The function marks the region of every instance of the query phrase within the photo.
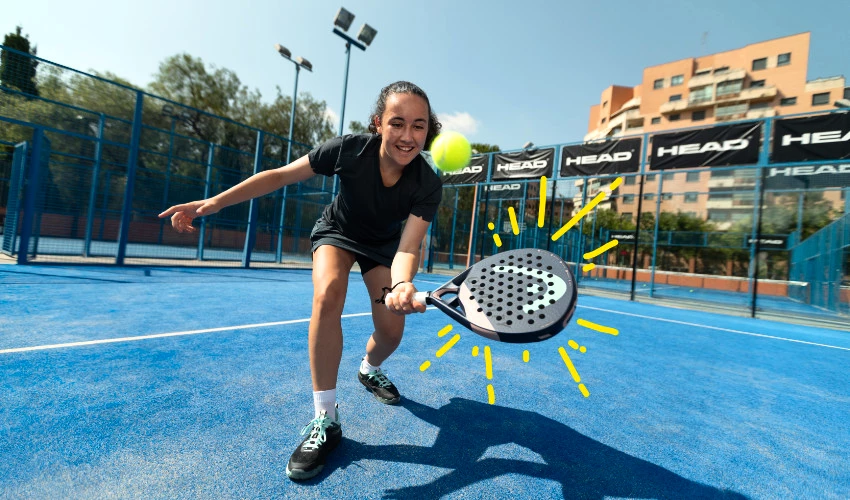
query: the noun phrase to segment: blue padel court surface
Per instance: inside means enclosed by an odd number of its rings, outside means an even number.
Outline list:
[[[358,272],[352,273],[342,323],[345,341],[338,390],[343,439],[317,478],[295,484],[284,475],[287,462],[313,412],[307,343],[312,287],[309,270],[40,266],[1,265],[0,280],[0,498],[670,498],[850,498],[850,335],[842,332],[580,295],[577,312],[567,329],[546,342],[522,345],[497,344],[467,331],[435,309],[409,317],[401,348],[382,366],[403,394],[400,406],[381,405],[358,382],[355,374],[372,330],[369,299]],[[438,287],[447,276],[419,275],[415,282],[420,291]],[[578,325],[578,319],[615,330],[616,335]]]

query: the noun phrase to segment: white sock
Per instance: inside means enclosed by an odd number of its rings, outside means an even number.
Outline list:
[[[368,363],[366,355],[361,361],[360,372],[365,375],[380,369],[380,366],[374,366]]]
[[[314,418],[319,416],[321,411],[326,411],[328,416],[332,419],[336,419],[336,414],[335,410],[336,402],[336,389],[321,391],[313,391],[314,405],[315,414]]]

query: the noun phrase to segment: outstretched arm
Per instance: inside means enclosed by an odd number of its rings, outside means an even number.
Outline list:
[[[406,223],[401,237],[399,246],[391,267],[392,284],[404,282],[393,290],[393,294],[387,297],[387,307],[392,311],[401,314],[406,314],[414,312],[425,312],[426,305],[413,301],[413,294],[417,291],[412,281],[418,269],[420,256],[420,245],[427,231],[429,222],[416,215],[410,215]]]
[[[196,217],[214,214],[226,207],[232,205],[270,193],[284,186],[304,181],[315,175],[311,168],[308,157],[306,155],[283,167],[257,173],[244,181],[211,198],[173,206],[159,214],[160,218],[171,216],[172,226],[180,233],[186,232],[191,233],[196,232],[191,222]]]

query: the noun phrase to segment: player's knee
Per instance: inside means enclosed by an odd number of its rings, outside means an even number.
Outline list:
[[[313,303],[313,309],[322,314],[334,314],[339,313],[343,310],[346,293],[345,287],[338,283],[328,283],[327,285],[318,287],[314,290]]]

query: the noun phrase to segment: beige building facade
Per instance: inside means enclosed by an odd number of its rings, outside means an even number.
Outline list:
[[[843,76],[807,80],[811,33],[807,32],[752,44],[734,50],[652,66],[644,69],[641,83],[633,87],[611,85],[601,93],[599,103],[591,107],[585,141],[589,141],[685,128],[709,126],[727,122],[834,109],[834,101],[850,98],[850,91]],[[668,172],[664,174],[663,191],[674,195],[661,194],[661,211],[684,212],[713,221],[722,229],[741,219],[753,216],[755,172],[740,169],[735,171]],[[622,214],[636,216],[638,184],[629,179],[617,192],[622,197],[613,205]],[[644,201],[655,205],[658,175],[649,175],[644,188]],[[838,208],[845,203],[840,189],[825,194]],[[589,194],[601,188],[590,181]]]

